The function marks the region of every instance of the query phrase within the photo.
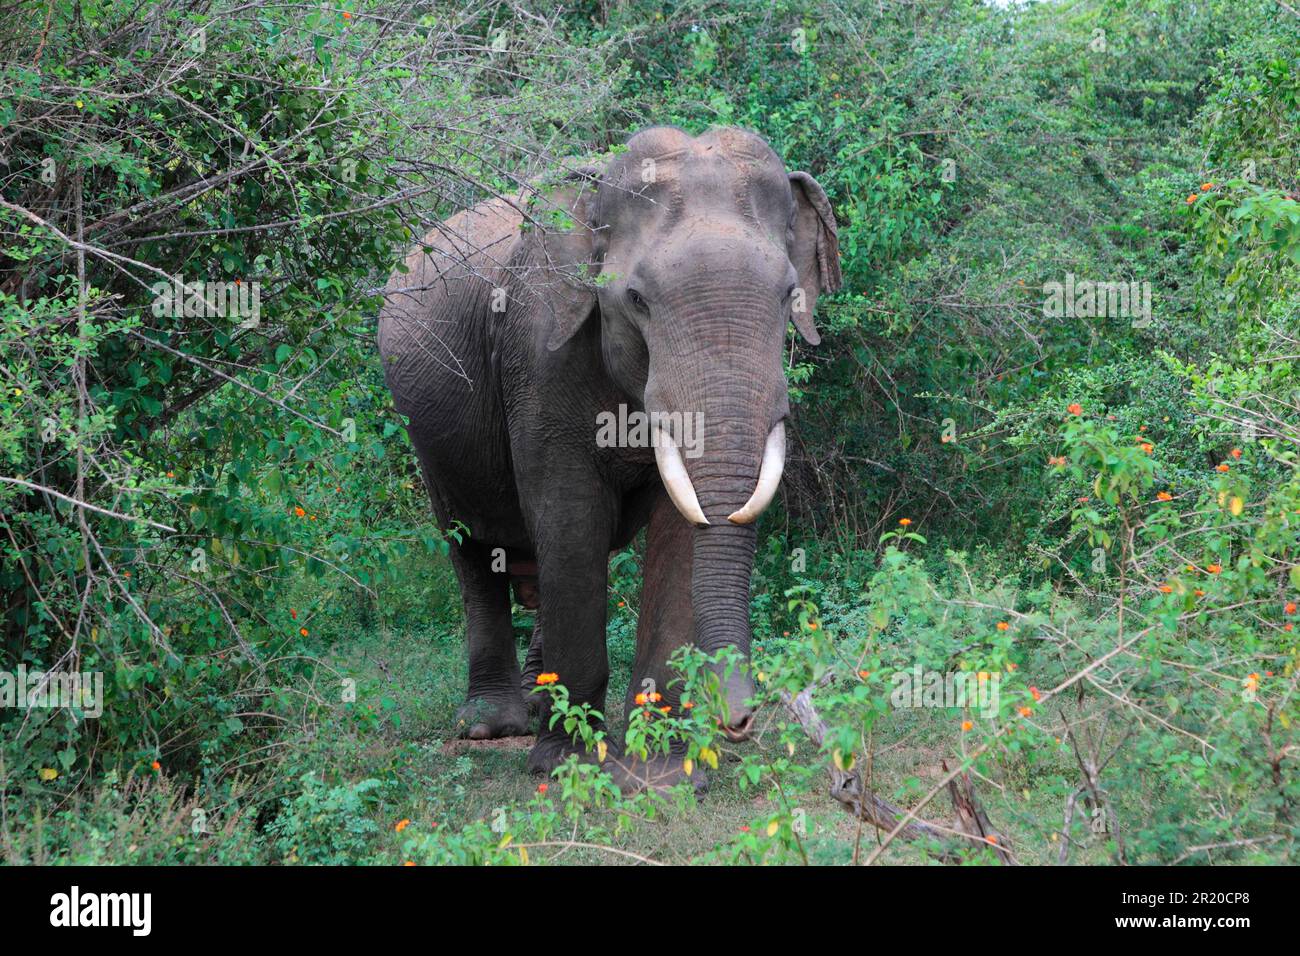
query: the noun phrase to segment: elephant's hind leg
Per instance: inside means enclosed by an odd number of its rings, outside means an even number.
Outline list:
[[[467,701],[457,712],[457,729],[460,735],[472,739],[486,739],[522,735],[528,732],[528,711],[520,689],[521,676],[512,628],[508,574],[493,571],[491,550],[473,542],[452,546],[451,557],[461,586],[466,622],[469,674]]]
[[[537,691],[537,678],[543,671],[542,635],[539,619],[534,624],[533,632],[526,656],[522,679],[522,690],[528,703],[530,717],[540,717],[542,700]]]

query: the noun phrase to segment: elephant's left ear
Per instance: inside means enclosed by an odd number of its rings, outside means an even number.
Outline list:
[[[804,339],[812,345],[820,344],[820,335],[812,318],[819,293],[837,291],[842,286],[836,221],[830,203],[820,184],[809,173],[797,171],[788,174],[795,210],[789,253],[798,275],[798,284],[792,305],[792,321]]]
[[[524,248],[525,264],[517,276],[526,290],[525,296],[546,336],[545,347],[552,352],[563,346],[598,308],[593,283],[600,269],[593,258],[594,238],[591,220],[596,188],[595,171],[584,168],[567,176],[563,184],[535,195],[529,205],[530,221],[525,230]]]

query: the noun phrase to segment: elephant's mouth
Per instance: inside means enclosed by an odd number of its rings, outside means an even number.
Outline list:
[[[654,445],[658,470],[671,500],[686,520],[699,528],[710,525],[700,506],[696,492],[674,439],[667,431],[659,428]],[[768,434],[756,484],[750,497],[742,507],[727,516],[727,520],[734,525],[752,524],[772,502],[781,479],[785,460],[785,429],[783,418],[773,426]]]
[[[731,724],[722,724],[721,729],[723,734],[729,741],[737,743],[747,741],[750,737],[755,721],[755,713],[751,711],[738,721]]]

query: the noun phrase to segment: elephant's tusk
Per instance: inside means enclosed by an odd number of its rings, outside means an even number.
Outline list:
[[[741,525],[754,522],[769,505],[775,494],[782,476],[785,456],[785,437],[784,422],[780,421],[772,429],[767,439],[760,471],[754,492],[748,502],[739,510],[730,515],[728,519],[731,523]]]
[[[661,429],[656,429],[654,447],[658,470],[671,500],[675,506],[687,521],[698,526],[705,526],[709,524],[701,509],[693,486],[675,442],[667,432]]]

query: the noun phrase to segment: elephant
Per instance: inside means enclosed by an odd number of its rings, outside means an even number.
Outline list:
[[[736,128],[714,128],[695,136],[670,125],[639,130],[598,164],[564,170],[554,182],[495,196],[438,223],[387,282],[379,318],[378,344],[387,385],[408,430],[438,522],[459,529],[449,548],[464,603],[469,687],[457,717],[461,735],[476,740],[528,733],[532,685],[539,673],[557,674],[573,702],[604,712],[609,672],[606,638],[609,557],[646,529],[643,577],[628,714],[641,687],[654,687],[675,710],[681,697],[668,662],[675,650],[690,642],[710,654],[731,647],[748,662],[750,646],[750,583],[756,548],[756,521],[777,492],[786,454],[785,422],[791,410],[783,366],[789,324],[812,346],[821,340],[812,315],[818,296],[841,287],[837,229],[831,203],[814,177],[786,166],[760,135]],[[753,729],[755,688],[747,666],[717,669],[722,731],[731,741],[744,741]],[[548,721],[546,702],[527,769],[546,774],[580,747]],[[522,672],[512,630],[511,589],[519,603],[537,609],[534,633]],[[631,770],[636,783],[663,779],[682,760]]]

